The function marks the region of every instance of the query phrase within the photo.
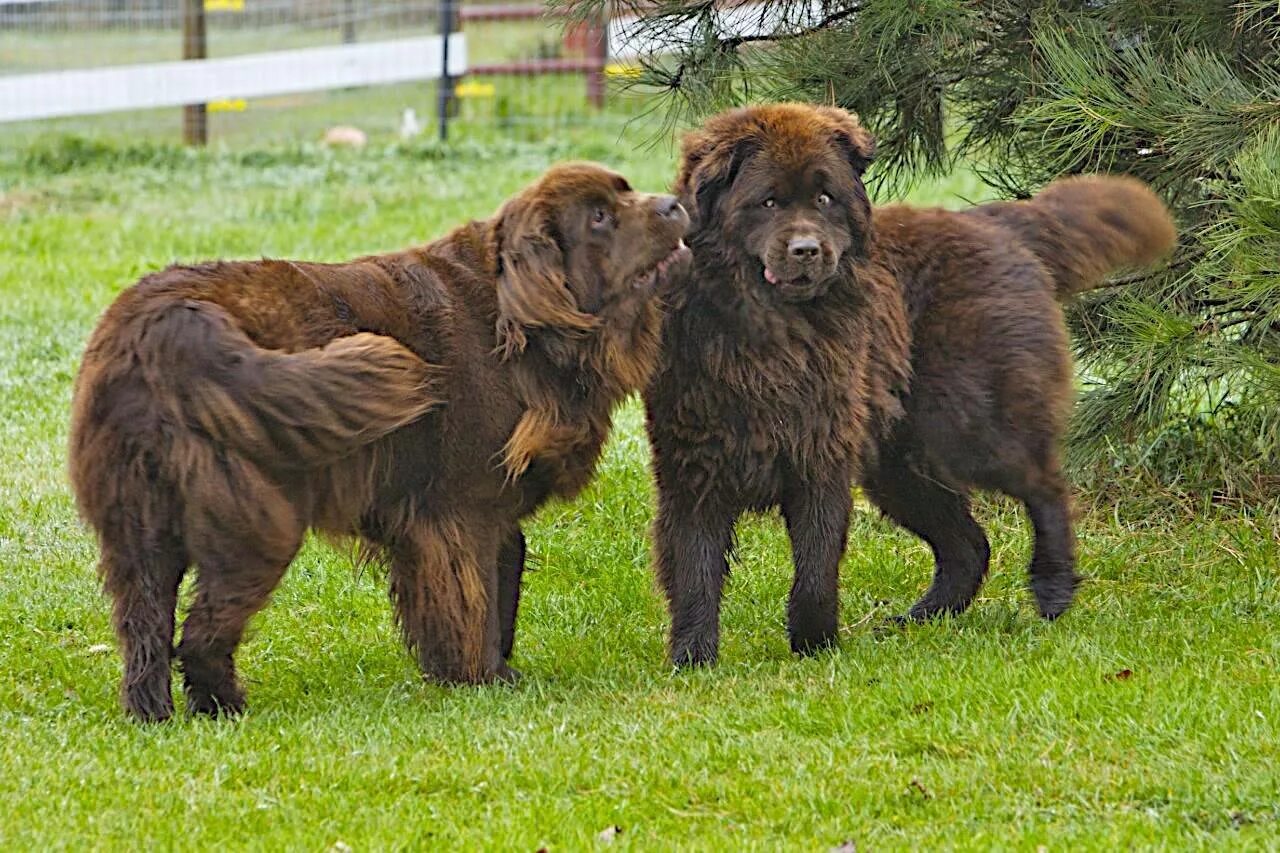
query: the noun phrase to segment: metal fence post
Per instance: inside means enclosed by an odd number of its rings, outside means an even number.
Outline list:
[[[442,0],[440,11],[440,23],[439,28],[442,38],[442,64],[438,87],[437,109],[439,128],[439,137],[441,141],[447,140],[449,119],[455,108],[454,101],[454,82],[449,69],[450,52],[449,47],[450,37],[454,29],[456,13],[454,0]]]
[[[182,59],[187,60],[201,60],[207,57],[207,36],[205,22],[204,0],[183,0],[183,42]],[[208,135],[206,105],[202,103],[187,105],[183,108],[183,139],[186,144],[200,146],[207,144]]]

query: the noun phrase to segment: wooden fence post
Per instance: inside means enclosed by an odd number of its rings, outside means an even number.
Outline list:
[[[603,108],[606,90],[605,70],[609,57],[607,14],[603,12],[589,23],[586,32],[586,55],[593,65],[586,73],[587,99],[594,108]]]
[[[187,60],[201,60],[207,57],[207,38],[205,22],[204,0],[183,0],[183,42],[182,59]],[[206,104],[187,104],[183,109],[183,139],[186,144],[200,146],[207,144],[208,137]]]
[[[356,30],[356,23],[355,0],[343,0],[342,42],[345,44],[353,44],[357,41]]]

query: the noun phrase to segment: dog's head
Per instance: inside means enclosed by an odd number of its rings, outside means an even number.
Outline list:
[[[773,290],[786,301],[808,301],[826,293],[842,262],[864,256],[872,217],[861,175],[874,156],[874,140],[853,115],[841,109],[800,104],[776,104],[734,110],[712,117],[703,127],[685,135],[676,192],[691,212],[696,238],[715,241],[729,256],[726,261],[740,266],[739,275]]]
[[[657,287],[673,265],[685,263],[690,253],[682,240],[690,218],[674,196],[636,193],[621,175],[592,163],[572,163],[555,166],[533,184],[507,202],[498,212],[494,226],[498,264],[499,341],[508,354],[525,348],[530,330],[541,328],[568,335],[586,334],[597,328],[628,329],[656,299]]]

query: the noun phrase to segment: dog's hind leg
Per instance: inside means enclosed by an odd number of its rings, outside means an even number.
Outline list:
[[[177,652],[184,677],[188,712],[211,716],[240,713],[244,706],[244,693],[237,677],[234,656],[249,619],[263,608],[300,547],[306,527],[284,495],[251,464],[231,456],[212,454],[199,457],[208,464],[200,467],[198,486],[189,492],[190,509],[186,520],[188,549],[197,568],[196,594],[185,620]]]
[[[1075,570],[1075,542],[1070,516],[1069,503],[1064,493],[1032,496],[1026,500],[1026,506],[1034,528],[1035,540],[1032,559],[1029,567],[1030,583],[1040,614],[1047,619],[1055,619],[1067,610],[1072,602],[1080,579]]]
[[[1055,452],[1048,451],[1038,454],[1040,464],[1028,466],[1029,474],[1019,473],[1000,485],[1001,490],[1023,501],[1033,526],[1034,540],[1032,556],[1029,567],[1030,585],[1040,614],[1047,619],[1055,619],[1066,611],[1072,602],[1080,579],[1075,570],[1075,542],[1067,486],[1061,474]]]
[[[188,561],[181,546],[173,541],[139,542],[137,547],[125,547],[116,537],[104,535],[101,539],[100,571],[106,590],[113,600],[113,622],[125,661],[121,697],[126,710],[141,722],[156,722],[169,719],[174,708],[171,690],[171,662],[178,589]]]
[[[503,659],[509,659],[513,651],[516,621],[526,556],[526,541],[522,532],[518,527],[504,542],[499,552],[498,563],[498,614],[500,621],[500,652]]]
[[[935,560],[935,573],[930,587],[905,615],[903,620],[920,621],[944,614],[959,614],[968,608],[980,588],[987,571],[990,554],[989,543],[982,529],[972,517],[967,494],[938,482],[916,471],[899,456],[891,452],[884,452],[876,469],[864,475],[863,484],[866,496],[890,518],[925,541],[932,549]]]
[[[236,671],[234,655],[250,618],[263,608],[288,567],[290,560],[228,549],[224,554],[201,556],[199,560],[195,599],[185,620],[178,654],[184,676],[188,713],[208,716],[233,715],[243,711],[245,699]]]
[[[1023,502],[1033,526],[1034,542],[1029,568],[1030,586],[1041,615],[1047,619],[1055,619],[1066,611],[1072,602],[1080,579],[1075,570],[1075,539],[1072,524],[1068,487],[1062,474],[1054,440],[1032,434],[1006,449],[998,469],[978,472],[978,486],[1003,492]]]
[[[788,630],[792,652],[809,654],[834,645],[837,641],[838,593],[839,563],[845,551],[851,507],[850,477],[832,477],[818,482],[792,482],[780,503],[791,541],[794,566],[794,578],[788,605]]]

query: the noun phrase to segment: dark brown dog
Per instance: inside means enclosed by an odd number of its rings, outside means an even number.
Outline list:
[[[1071,399],[1071,366],[1058,298],[1094,285],[1117,266],[1148,263],[1169,249],[1175,233],[1162,203],[1138,182],[1113,178],[1079,178],[1055,184],[1033,202],[986,205],[961,214],[890,206],[872,213],[859,177],[872,156],[872,141],[853,116],[840,110],[787,103],[720,114],[686,137],[676,191],[691,213],[694,266],[686,284],[673,281],[661,363],[645,395],[660,500],[654,531],[657,568],[672,610],[671,656],[679,665],[714,662],[718,646],[718,610],[734,522],[743,510],[779,505],[792,539],[795,573],[787,619],[793,650],[808,651],[835,641],[838,563],[845,546],[850,480],[857,476],[881,510],[928,541],[938,558],[934,585],[909,613],[911,619],[963,610],[976,594],[989,558],[986,537],[968,512],[968,492],[975,487],[1000,490],[1025,500],[1037,531],[1031,582],[1042,614],[1053,618],[1068,607],[1077,583],[1067,496],[1056,453]]]
[[[1030,201],[989,203],[959,213],[894,205],[877,209],[874,219],[880,256],[902,283],[908,302],[913,339],[911,392],[904,401],[906,414],[871,452],[861,480],[866,494],[885,514],[929,543],[936,557],[933,584],[905,616],[913,621],[967,609],[987,573],[990,549],[984,532],[971,515],[968,495],[975,488],[1002,492],[1023,501],[1035,531],[1029,581],[1041,615],[1052,620],[1068,609],[1078,582],[1068,488],[1060,467],[1059,448],[1074,397],[1068,337],[1058,301],[1095,286],[1116,269],[1150,264],[1173,248],[1177,231],[1162,201],[1140,181],[1118,176],[1084,176],[1055,181]]]
[[[244,704],[232,660],[247,620],[265,604],[310,528],[362,537],[372,555],[386,559],[399,625],[424,674],[448,682],[484,682],[512,677],[504,659],[510,651],[525,546],[518,522],[551,495],[570,496],[586,485],[608,432],[612,406],[645,383],[658,353],[659,320],[654,290],[669,266],[689,254],[681,241],[688,217],[673,197],[636,194],[618,174],[586,163],[555,168],[484,222],[474,222],[425,247],[336,265],[267,261],[175,267],[143,279],[111,305],[89,342],[75,390],[69,467],[82,515],[98,532],[103,583],[114,600],[114,621],[125,660],[123,703],[138,719],[159,720],[171,716],[170,663],[178,586],[189,564],[198,566],[196,593],[177,648],[190,710],[199,713],[237,712]]]
[[[654,530],[657,571],[668,598],[672,621],[670,653],[678,664],[708,663],[717,657],[719,604],[736,520],[743,511],[780,506],[791,538],[796,572],[787,613],[792,649],[806,652],[832,643],[836,636],[838,565],[845,547],[853,479],[864,447],[899,409],[894,393],[907,387],[909,340],[902,295],[895,277],[873,258],[870,204],[859,177],[874,153],[870,137],[849,114],[833,109],[777,106],[726,113],[686,136],[676,191],[690,212],[694,269],[686,281],[670,289],[660,365],[644,395],[658,490],[658,512]]]

